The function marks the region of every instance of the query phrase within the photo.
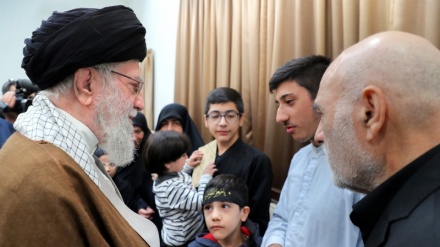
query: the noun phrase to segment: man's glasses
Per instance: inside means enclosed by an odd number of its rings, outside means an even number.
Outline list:
[[[133,90],[136,96],[140,95],[139,94],[142,90],[144,83],[145,82],[141,79],[142,80],[137,80],[131,77],[121,73],[111,70],[111,73],[118,74],[116,75],[122,76],[131,80],[137,83],[136,85],[132,83],[130,83],[134,86]]]
[[[226,122],[229,124],[234,124],[238,120],[241,115],[242,114],[233,110],[229,110],[224,114],[222,114],[218,111],[212,111],[211,113],[205,114],[205,116],[210,123],[213,124],[219,124],[221,120],[222,117],[224,117]]]

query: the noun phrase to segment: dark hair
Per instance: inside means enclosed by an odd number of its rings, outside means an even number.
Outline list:
[[[152,173],[156,173],[160,176],[165,174],[167,171],[165,164],[175,161],[181,157],[182,155],[186,153],[190,146],[190,141],[188,137],[183,133],[179,133],[175,131],[169,130],[164,130],[157,132],[153,133],[149,136],[147,140],[147,144],[143,154],[144,160],[144,164],[146,164],[147,169]]]
[[[13,79],[7,79],[9,80],[5,82],[2,87],[2,94],[4,94],[9,91],[11,86],[14,85],[16,85],[16,81]]]
[[[323,75],[325,71],[328,67],[331,61],[330,58],[319,55],[311,55],[291,60],[276,70],[269,82],[269,87],[270,93],[277,89],[279,85],[285,82],[290,81],[295,81],[299,85],[307,89],[312,99],[315,99],[318,91],[320,82]]]
[[[238,192],[239,196],[244,200],[246,206],[247,204],[248,206],[248,189],[246,183],[240,178],[234,175],[230,174],[220,174],[215,177],[211,180],[208,183],[205,188],[204,195],[204,199],[206,195],[206,194],[210,192],[212,189],[219,190],[230,191],[234,191]]]
[[[209,110],[211,104],[225,103],[229,102],[233,102],[237,108],[237,109],[239,113],[243,113],[244,111],[243,101],[241,96],[239,92],[234,89],[227,87],[220,87],[211,91],[208,95],[206,100],[205,109],[205,114],[207,114]]]
[[[99,158],[104,155],[107,155],[107,152],[104,150],[98,147],[97,148],[94,153],[95,156]]]

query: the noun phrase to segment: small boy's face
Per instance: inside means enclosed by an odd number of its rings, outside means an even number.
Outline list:
[[[214,201],[214,202],[204,205],[204,212],[205,222],[210,232],[214,237],[217,240],[221,243],[226,241],[232,243],[236,240],[240,245],[241,241],[241,226],[242,222],[246,221],[249,214],[250,209],[246,206],[241,209],[237,204],[229,202]]]
[[[175,161],[165,164],[166,169],[167,167],[167,172],[178,172],[182,171],[184,165],[186,161],[187,158],[188,160],[188,157],[186,153],[184,153],[180,158]]]
[[[117,167],[112,163],[110,161],[108,157],[108,155],[103,155],[99,157],[99,158],[103,164],[105,168],[105,169],[110,176],[110,177],[114,177],[114,176],[116,173]]]
[[[227,145],[232,145],[238,138],[238,129],[242,126],[244,119],[243,114],[235,114],[239,113],[236,105],[232,102],[225,102],[227,103],[211,104],[210,106],[207,115],[214,113],[218,113],[222,115],[226,114],[223,118],[221,115],[218,123],[215,120],[205,117],[205,125],[209,130],[213,137],[220,143]],[[234,113],[237,118],[234,118]]]

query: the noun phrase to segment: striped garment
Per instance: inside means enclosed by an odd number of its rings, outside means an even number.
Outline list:
[[[163,227],[161,233],[162,239],[166,245],[177,246],[183,245],[194,237],[204,229],[204,222],[202,210],[202,205],[204,190],[206,185],[213,177],[208,174],[204,174],[201,178],[198,192],[192,184],[192,180],[191,176],[192,168],[185,164],[183,170],[178,173],[168,174],[159,178],[154,182],[153,189],[156,205],[163,222]]]

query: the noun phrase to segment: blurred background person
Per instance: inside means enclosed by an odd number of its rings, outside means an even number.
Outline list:
[[[0,150],[6,141],[15,131],[12,124],[5,120],[1,118],[0,119]]]
[[[28,79],[10,79],[4,83],[2,87],[2,91],[3,95],[0,99],[0,117],[13,124],[19,114],[26,111],[28,107],[32,104],[32,100],[36,94],[39,90],[37,85],[32,84],[32,82]]]
[[[3,94],[0,98],[0,149],[6,141],[15,131],[13,124],[19,114],[27,110],[27,109],[31,104],[34,97],[38,91],[38,87],[32,84],[30,80],[26,79],[10,79],[4,83],[2,87],[2,94]]]
[[[198,129],[190,116],[186,107],[180,104],[176,103],[171,103],[162,108],[161,112],[160,112],[156,126],[154,131],[167,130],[172,130],[176,131],[180,133],[185,133],[189,138],[191,142],[191,147],[187,153],[188,157],[192,155],[194,151],[199,150],[197,149],[205,144],[202,138]]]
[[[4,83],[3,82],[2,91],[3,96],[6,92],[11,91],[15,91],[16,85],[15,80],[11,79],[7,79],[9,80]]]
[[[106,171],[112,179],[117,187],[125,204],[130,208],[134,208],[135,203],[135,199],[131,185],[126,181],[121,179],[115,178],[116,170],[117,172],[117,167],[115,163],[111,162],[108,155],[106,151],[98,147],[95,151],[94,154],[102,163]]]

